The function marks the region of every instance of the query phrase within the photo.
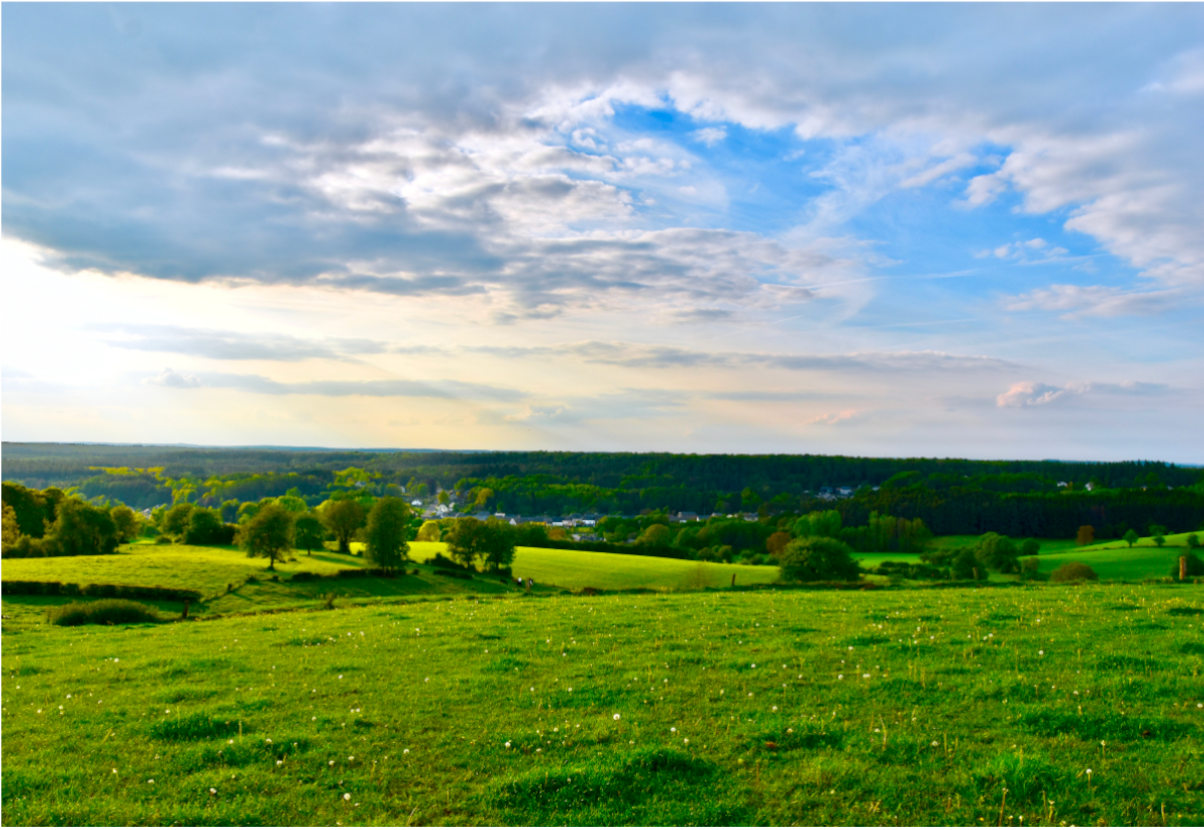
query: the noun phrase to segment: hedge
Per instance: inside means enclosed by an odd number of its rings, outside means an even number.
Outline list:
[[[15,595],[76,596],[198,602],[202,596],[199,591],[158,586],[145,586],[110,584],[92,584],[80,585],[73,583],[26,581],[2,581],[0,585],[0,593]]]

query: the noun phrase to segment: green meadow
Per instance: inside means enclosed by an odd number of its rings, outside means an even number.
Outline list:
[[[137,543],[112,556],[4,560],[4,579],[155,585],[199,589],[205,597],[182,622],[179,603],[153,602],[171,623],[67,628],[47,624],[47,608],[71,601],[57,596],[3,596],[3,823],[7,825],[978,825],[1201,825],[1204,819],[1204,597],[1198,585],[994,583],[988,586],[831,591],[766,586],[777,569],[520,547],[513,573],[536,580],[531,593],[495,577],[456,578],[420,563],[395,578],[336,578],[365,560],[323,550],[277,566],[277,572],[235,550]],[[1162,577],[1182,550],[1169,547],[1099,545],[1042,555],[1046,573],[1068,558],[1090,563],[1105,580]],[[438,543],[411,543],[416,564],[445,549]],[[903,555],[869,554],[864,565]],[[292,581],[301,570],[325,578]]]
[[[603,595],[465,595],[346,608],[154,625],[65,628],[48,626],[35,606],[3,602],[3,822],[8,825],[779,824],[935,825],[1108,824],[1198,825],[1204,822],[1204,599],[1195,585],[1039,586],[1008,588],[838,592],[796,590]]]

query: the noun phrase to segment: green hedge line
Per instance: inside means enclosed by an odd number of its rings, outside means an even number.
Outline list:
[[[26,581],[2,581],[0,585],[0,593],[15,595],[75,596],[197,602],[202,596],[199,591],[158,586],[146,586],[107,584],[90,584],[80,585],[73,583]]]

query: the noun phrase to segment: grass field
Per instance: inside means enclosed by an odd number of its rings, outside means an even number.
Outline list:
[[[1035,586],[1011,588],[848,592],[712,592],[588,597],[514,594],[169,624],[71,629],[47,626],[33,606],[3,602],[3,823],[7,825],[756,824],[861,825],[1204,824],[1204,599],[1197,585]]]

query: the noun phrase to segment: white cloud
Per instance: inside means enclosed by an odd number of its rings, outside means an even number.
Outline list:
[[[721,142],[727,138],[727,130],[722,127],[708,127],[695,131],[692,135],[693,138],[709,147]]]
[[[201,386],[201,382],[199,378],[192,374],[176,372],[168,368],[156,376],[144,379],[147,384],[172,388],[195,388]]]
[[[1066,312],[1061,315],[1064,319],[1091,317],[1148,316],[1168,311],[1189,302],[1198,303],[1199,297],[1180,290],[1163,290],[1129,291],[1109,286],[1087,286],[1056,284],[1044,289],[1037,289],[1025,294],[1003,299],[1004,308],[1013,311],[1027,311],[1032,310]]]
[[[1068,396],[1106,395],[1113,396],[1139,396],[1146,397],[1166,394],[1170,389],[1167,385],[1131,381],[1119,384],[1109,383],[1072,382],[1060,387],[1038,382],[1026,381],[1012,384],[1008,391],[997,396],[996,405],[1000,408],[1023,408],[1043,406]]]

